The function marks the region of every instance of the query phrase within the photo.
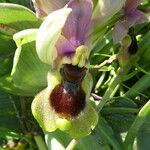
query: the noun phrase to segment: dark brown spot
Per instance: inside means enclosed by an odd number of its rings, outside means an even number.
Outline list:
[[[65,66],[64,64],[63,71],[63,75],[64,79],[68,81],[68,82],[75,83],[79,83],[77,82],[81,81],[81,79],[85,76],[86,72],[87,69],[85,67],[81,68],[80,68],[77,66],[70,65],[66,64]]]
[[[128,53],[132,55],[136,54],[138,50],[138,46],[135,33],[134,32],[134,28],[130,28],[129,31],[129,33],[128,33],[130,36],[132,41],[130,47],[129,45]]]
[[[50,96],[50,101],[51,105],[58,114],[63,117],[74,117],[76,116],[84,109],[85,105],[85,95],[84,91],[80,88],[73,84],[67,83],[63,84],[65,85],[61,84],[56,86],[52,92]]]

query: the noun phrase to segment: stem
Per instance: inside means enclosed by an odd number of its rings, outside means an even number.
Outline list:
[[[100,112],[103,107],[109,99],[114,95],[114,90],[116,89],[116,85],[117,87],[121,82],[124,76],[128,71],[130,67],[122,67],[124,68],[120,68],[118,73],[117,76],[115,76],[113,80],[112,81],[112,82],[109,87],[106,91],[104,95],[102,100],[97,107],[97,111]],[[112,94],[113,92],[113,95]]]
[[[99,90],[99,89],[101,86],[103,82],[106,75],[106,72],[103,72],[98,80],[97,85],[96,83],[95,90],[94,90],[97,94]]]
[[[96,100],[94,101],[98,101],[102,100],[102,97],[94,93],[91,93],[91,96]]]
[[[39,135],[34,135],[34,139],[37,145],[39,150],[47,150],[47,148],[45,142],[44,142],[42,137]]]
[[[132,150],[134,140],[140,129],[144,123],[146,119],[150,116],[150,99],[142,108],[134,121],[128,132],[124,142],[124,150]]]
[[[9,98],[16,113],[16,117],[17,117],[21,127],[21,128],[24,133],[24,129],[25,129],[23,120],[22,120],[19,112],[16,106],[14,99],[13,100],[12,96],[9,96]]]
[[[25,101],[24,97],[20,96],[20,104],[21,110],[21,114],[22,118],[21,116],[24,126],[24,131],[25,133],[29,133],[31,129],[31,126],[29,122],[27,117],[27,113]]]
[[[90,71],[96,71],[103,67],[104,66],[108,64],[111,64],[112,62],[117,60],[117,55],[113,55],[107,60],[106,60],[100,64],[95,66],[91,68],[90,67]]]
[[[77,139],[73,139],[67,147],[66,150],[73,150],[77,144],[78,143]]]

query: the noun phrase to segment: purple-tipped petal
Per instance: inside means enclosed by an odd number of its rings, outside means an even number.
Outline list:
[[[129,27],[128,22],[124,21],[118,21],[114,27],[113,34],[113,39],[114,43],[117,43],[123,40],[123,39],[126,35],[128,31]]]
[[[47,15],[53,11],[57,10],[58,9],[62,8],[67,4],[69,0],[32,0],[34,7],[35,5],[35,10],[37,11],[41,10],[39,11],[41,12],[36,12],[38,16],[40,16],[38,14],[42,12],[41,11],[42,11]],[[42,16],[43,18],[43,15]]]
[[[68,40],[72,42],[73,45],[77,47],[78,46],[82,44],[84,44],[85,36],[88,31],[89,28],[91,24],[91,20],[92,14],[93,5],[92,0],[71,0],[68,4],[68,6],[66,7],[72,8],[72,11],[69,16],[63,30],[63,34]]]
[[[38,7],[36,3],[33,3],[34,8],[36,13],[36,15],[38,18],[42,18],[46,16],[47,14],[42,10]]]
[[[70,55],[74,54],[75,50],[75,48],[70,41],[68,41],[65,37],[61,36],[57,42],[56,45],[57,50],[58,54],[58,55],[63,56],[72,56]]]
[[[126,0],[98,0],[97,5],[95,6],[92,18],[95,26],[105,25],[103,24],[105,23],[115,15],[115,14],[121,10],[124,5]]]
[[[139,23],[143,23],[148,20],[148,19],[144,13],[136,9],[138,6],[143,0],[126,0],[126,2],[124,8],[124,21],[120,22],[117,22],[114,28],[113,35],[113,39],[115,43],[117,43],[123,40],[123,39],[127,33],[129,28],[134,25]]]
[[[142,12],[138,10],[135,10],[135,11],[126,16],[125,20],[126,19],[130,25],[131,26],[135,24],[142,23],[146,22],[147,20],[147,19],[146,15]]]
[[[126,0],[124,8],[126,13],[130,13],[135,10],[138,6],[143,0]]]

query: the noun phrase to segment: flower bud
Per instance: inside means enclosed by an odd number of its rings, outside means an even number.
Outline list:
[[[98,0],[98,2],[95,9],[94,13],[93,18],[97,22],[101,24],[103,24],[113,17],[113,15],[115,15],[123,6],[125,2],[125,0],[114,0],[116,1],[112,0]]]

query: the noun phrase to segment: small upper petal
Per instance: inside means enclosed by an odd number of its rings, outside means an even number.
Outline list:
[[[73,44],[63,36],[61,36],[58,40],[56,44],[57,51],[60,56],[70,56],[75,53],[75,46],[73,46]]]
[[[146,20],[147,22],[147,18],[146,15],[142,12],[138,10],[136,10],[126,16],[125,18],[130,26],[135,25],[133,24],[144,23]]]
[[[48,15],[35,3],[33,3],[34,8],[36,13],[36,15],[38,18],[42,18]]]
[[[94,10],[93,18],[95,26],[96,25],[103,24],[109,20],[114,15],[122,8],[125,2],[125,0],[98,0],[98,2],[95,9]]]
[[[123,40],[123,39],[126,35],[128,31],[129,27],[128,22],[124,21],[119,21],[115,24],[113,32],[113,39],[114,43],[117,43]]]
[[[124,8],[126,13],[129,13],[135,10],[138,6],[143,0],[126,0]]]
[[[91,24],[91,19],[92,15],[93,5],[92,0],[72,0],[68,3],[67,7],[70,8],[72,8],[72,11],[69,16],[67,20],[63,30],[63,34],[68,40],[72,42],[73,45],[77,47],[78,46],[82,44],[84,44],[86,33],[87,33],[89,28]]]

